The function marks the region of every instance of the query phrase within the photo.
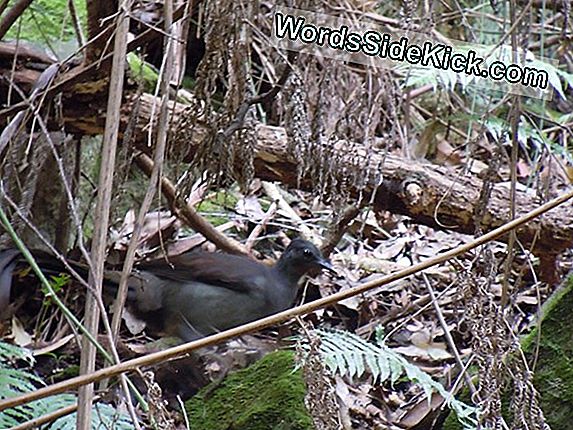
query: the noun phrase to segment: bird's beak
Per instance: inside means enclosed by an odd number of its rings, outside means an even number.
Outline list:
[[[318,264],[321,268],[329,271],[332,273],[337,274],[336,270],[335,269],[329,260],[325,259],[320,259],[322,260],[319,260]]]

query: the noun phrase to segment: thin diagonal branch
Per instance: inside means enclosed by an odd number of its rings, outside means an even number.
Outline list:
[[[127,251],[122,271],[118,290],[113,312],[112,328],[113,336],[117,339],[121,322],[122,311],[127,297],[128,287],[128,280],[132,270],[134,260],[145,217],[150,208],[157,189],[158,189],[165,152],[168,132],[169,116],[168,108],[169,94],[169,86],[173,73],[174,57],[173,41],[173,9],[172,0],[167,0],[164,5],[164,18],[165,31],[170,35],[165,40],[165,53],[163,62],[160,72],[160,80],[158,92],[161,96],[157,135],[153,165],[147,190],[140,208]],[[153,120],[149,128],[149,140],[153,140]]]
[[[193,207],[185,202],[178,194],[176,189],[172,182],[163,176],[161,179],[161,190],[164,196],[167,200],[173,213],[174,213],[184,222],[196,231],[202,234],[220,249],[233,254],[242,254],[249,255],[245,247],[237,241],[227,237],[220,232],[207,221],[197,213]],[[150,157],[143,153],[139,153],[134,159],[139,168],[149,177],[152,173],[154,164]]]

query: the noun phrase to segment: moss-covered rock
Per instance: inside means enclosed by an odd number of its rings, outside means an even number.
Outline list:
[[[572,428],[573,418],[573,319],[569,318],[573,311],[573,277],[570,277],[562,288],[553,295],[543,306],[541,324],[523,339],[522,348],[530,364],[533,362],[533,358],[537,356],[534,372],[534,385],[540,395],[540,405],[546,419],[552,430],[568,430]],[[444,425],[444,430],[457,430],[461,428],[454,415],[450,413]]]
[[[301,371],[293,371],[295,365],[293,352],[288,351],[277,351],[266,356],[252,366],[229,375],[217,387],[207,386],[185,404],[190,421],[190,427],[205,430],[310,430],[314,428],[309,414],[304,405],[304,398],[306,390]]]
[[[534,384],[540,395],[540,405],[548,423],[553,430],[570,430],[573,422],[573,318],[569,318],[573,312],[573,277],[570,277],[563,288],[552,296],[544,305],[542,322],[540,326],[535,328],[522,342],[523,349],[530,361],[537,353],[537,362],[534,371]],[[536,344],[539,336],[539,346]]]

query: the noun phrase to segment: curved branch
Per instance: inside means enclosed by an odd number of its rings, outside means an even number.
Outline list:
[[[32,2],[34,0],[20,0],[6,13],[0,23],[0,41],[5,36],[15,22],[24,12]]]

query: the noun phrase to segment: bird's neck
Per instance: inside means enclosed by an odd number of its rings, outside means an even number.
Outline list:
[[[299,281],[303,274],[299,269],[299,268],[282,259],[280,259],[273,268],[279,276],[287,281],[288,285],[292,288],[296,287]]]
[[[274,308],[273,311],[277,312],[286,309],[292,305],[296,297],[298,289],[298,282],[301,277],[301,275],[292,264],[285,264],[284,261],[279,260],[271,270],[273,270],[276,281],[274,288],[269,289],[266,293],[275,298],[271,302]]]

